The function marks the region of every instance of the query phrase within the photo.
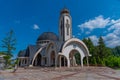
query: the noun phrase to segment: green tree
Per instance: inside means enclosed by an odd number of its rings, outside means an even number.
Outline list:
[[[5,62],[6,60],[5,64],[6,62],[6,69],[11,63],[11,59],[10,61],[11,57],[10,55],[6,55],[5,57],[4,55]]]
[[[100,37],[98,41],[98,55],[100,59],[101,59],[105,58],[109,56],[109,51],[105,45],[104,41],[102,37]]]
[[[116,47],[112,49],[112,52],[114,56],[120,56],[120,46],[116,46]]]
[[[16,46],[16,38],[14,36],[14,31],[12,30],[9,31],[11,32],[8,32],[6,36],[2,41],[2,48],[6,49],[5,50],[6,55],[10,55],[12,58],[13,55],[12,54],[15,49],[16,49],[15,44]]]
[[[89,59],[89,63],[92,64],[97,64],[96,61],[93,60],[96,60],[96,54],[97,56],[96,48],[90,38],[86,38],[88,39],[83,39],[83,41],[86,45],[88,49],[90,54],[92,55]]]

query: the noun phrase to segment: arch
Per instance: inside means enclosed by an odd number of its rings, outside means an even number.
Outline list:
[[[40,53],[44,47],[41,47],[35,54],[32,61],[32,67],[33,65],[33,64],[38,54],[40,54]]]
[[[64,44],[61,51],[62,53],[64,49],[68,44],[73,42],[74,44],[75,42],[79,44],[79,46],[83,47],[85,49],[84,54],[85,52],[85,56],[91,56],[89,53],[89,51],[86,45],[80,40],[76,38],[71,38],[73,39],[70,39],[64,43]]]
[[[76,66],[81,63],[81,55],[82,54],[78,53],[80,52],[74,49],[72,50],[71,50],[69,54],[70,66]],[[77,62],[77,60],[76,56],[75,58],[76,54],[80,54],[78,55],[77,56],[80,61],[78,64]],[[81,64],[81,65],[82,65],[83,64]]]
[[[36,57],[34,61],[33,66],[41,66],[41,61],[42,57],[40,53],[36,56]]]
[[[57,48],[56,44],[52,41],[50,42],[49,43],[46,48],[46,52],[47,60],[47,66],[56,66],[57,62],[56,64],[57,60],[56,61],[57,57]],[[52,57],[50,56],[53,55]],[[54,57],[54,58],[53,59],[53,57]],[[52,63],[51,64],[51,62],[52,62]],[[54,64],[53,65],[53,63],[54,63]]]
[[[50,64],[51,62],[50,66],[55,66],[55,51],[51,51],[50,56]]]
[[[69,55],[71,52],[72,51],[76,51],[80,53],[80,60],[82,68],[83,66],[83,61],[84,57],[92,56],[89,54],[89,53],[88,49],[84,43],[80,40],[75,38],[71,38],[73,39],[70,39],[64,43],[60,54],[61,54],[67,57],[68,61],[67,63],[68,67],[72,66],[70,64],[70,60]],[[86,64],[89,65],[89,63]],[[88,59],[88,58],[87,57],[87,59]],[[88,63],[88,60],[87,61]]]
[[[62,66],[65,67],[67,66],[67,61],[68,61],[66,56],[62,55],[58,55],[57,60],[57,66],[58,64],[60,68]]]
[[[52,41],[51,41],[47,44],[46,51],[48,51],[48,49],[52,46],[54,46],[55,51],[57,47],[56,44]]]

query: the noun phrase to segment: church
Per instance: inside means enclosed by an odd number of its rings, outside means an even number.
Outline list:
[[[80,39],[72,37],[72,18],[68,9],[65,8],[61,10],[59,20],[59,27],[58,25],[59,32],[59,36],[52,32],[45,32],[43,33],[37,38],[36,45],[28,45],[28,47],[24,50],[20,51],[18,55],[19,63],[19,67],[30,66],[28,67],[38,66],[42,66],[42,67],[46,66],[53,67],[51,66],[58,67],[72,67],[77,66],[75,54],[78,53],[79,53],[80,57],[79,55],[80,63],[81,67],[83,67],[83,59],[86,59],[87,65],[88,63],[88,57],[91,56],[87,47]]]

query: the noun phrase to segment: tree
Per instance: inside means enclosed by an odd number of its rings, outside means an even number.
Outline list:
[[[112,52],[114,56],[120,56],[120,46],[116,46],[116,47],[112,49]]]
[[[106,55],[105,48],[107,46],[105,46],[103,38],[102,39],[101,35],[98,41],[98,57],[102,59],[104,58],[102,57],[106,57],[105,53]]]
[[[100,37],[98,43],[98,47],[97,45],[98,49],[98,55],[103,61],[103,58],[106,58],[111,55],[111,51],[110,48],[107,48],[102,37]]]
[[[88,49],[90,54],[92,55],[89,59],[89,63],[92,64],[96,63],[93,61],[97,59],[95,59],[96,57],[96,48],[93,44],[93,43],[90,38],[86,38],[88,39],[83,39],[83,41],[86,45]]]
[[[4,55],[5,62],[6,60],[5,64],[6,62],[6,69],[11,63],[11,59],[10,61],[11,57],[10,55],[6,55],[5,57]]]
[[[12,54],[15,49],[16,49],[15,44],[16,46],[16,37],[15,39],[13,30],[10,30],[10,32],[8,32],[6,36],[2,41],[2,48],[4,48],[6,53],[6,55],[10,55],[12,58],[13,55]]]

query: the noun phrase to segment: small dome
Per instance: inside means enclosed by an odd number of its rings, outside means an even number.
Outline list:
[[[57,35],[55,33],[51,32],[45,32],[43,33],[38,37],[37,42],[43,40],[50,40],[57,41],[58,39]]]
[[[65,13],[69,14],[69,10],[65,8],[61,11],[61,14]]]

